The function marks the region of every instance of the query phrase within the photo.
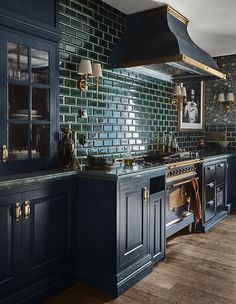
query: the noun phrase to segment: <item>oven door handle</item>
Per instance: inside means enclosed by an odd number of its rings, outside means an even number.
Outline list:
[[[173,187],[177,187],[184,184],[188,183],[192,181],[192,179],[189,179],[175,184],[173,184]],[[200,177],[196,177],[194,178],[198,180],[199,178]]]

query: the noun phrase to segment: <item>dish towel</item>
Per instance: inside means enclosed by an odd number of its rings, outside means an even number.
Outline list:
[[[199,187],[198,178],[192,178],[192,184],[194,191],[195,195],[195,199],[192,202],[191,206],[191,210],[194,214],[194,218],[195,224],[198,224],[200,220],[202,217],[202,212],[200,196],[199,191]]]

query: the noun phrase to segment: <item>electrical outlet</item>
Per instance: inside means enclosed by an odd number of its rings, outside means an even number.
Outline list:
[[[86,135],[84,134],[79,134],[79,136],[78,140],[80,145],[84,146],[86,143]]]
[[[83,108],[82,107],[79,111],[80,118],[87,118],[88,117],[87,112],[87,110]]]

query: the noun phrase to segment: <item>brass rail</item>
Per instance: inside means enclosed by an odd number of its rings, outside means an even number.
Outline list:
[[[173,187],[175,187],[188,183],[192,181],[192,179],[189,179],[175,184],[173,184]],[[198,180],[199,178],[200,177],[195,177],[193,178]]]

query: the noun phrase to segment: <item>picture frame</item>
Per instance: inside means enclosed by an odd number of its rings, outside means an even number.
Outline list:
[[[187,95],[181,107],[179,107],[178,114],[178,127],[179,131],[199,131],[203,130],[204,124],[204,100],[203,85],[203,81],[196,81],[192,82],[188,82],[180,84],[186,88]]]

